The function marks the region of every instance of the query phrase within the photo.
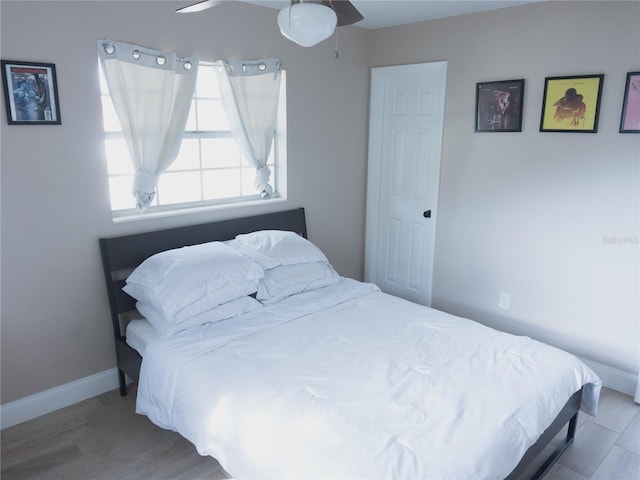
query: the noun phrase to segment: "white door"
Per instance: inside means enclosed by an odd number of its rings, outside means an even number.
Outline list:
[[[424,305],[431,305],[431,295],[440,164],[442,144],[447,61],[431,63],[372,68],[369,146],[367,217],[365,259],[365,280],[376,284],[384,291]]]

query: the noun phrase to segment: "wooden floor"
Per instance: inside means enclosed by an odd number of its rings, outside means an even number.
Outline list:
[[[1,469],[0,476],[2,480],[51,479],[77,480],[154,479],[221,479],[229,477],[213,458],[199,456],[192,445],[176,433],[163,430],[150,423],[145,417],[135,414],[135,387],[127,397],[120,397],[118,391],[113,391],[1,431]],[[576,440],[546,475],[544,480],[559,479],[640,479],[640,407],[629,397],[605,388],[601,397],[600,412],[596,418],[581,414]]]

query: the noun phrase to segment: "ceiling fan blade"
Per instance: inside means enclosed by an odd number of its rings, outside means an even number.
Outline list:
[[[342,26],[351,25],[365,18],[363,16],[349,0],[328,0],[326,1],[322,1],[323,4],[333,9],[337,16],[337,26]]]
[[[199,12],[205,10],[214,6],[222,2],[222,0],[203,0],[196,3],[177,9],[175,13],[190,13]]]

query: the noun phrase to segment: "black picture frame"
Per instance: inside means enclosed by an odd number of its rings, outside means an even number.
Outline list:
[[[61,121],[55,64],[49,63],[1,60],[2,76],[8,125],[60,125]]]
[[[628,72],[626,79],[619,133],[640,133],[640,72]]]
[[[546,77],[545,82],[540,127],[540,132],[587,133],[597,133],[601,97],[604,79],[604,74],[554,77]]]
[[[521,132],[522,126],[525,79],[520,79],[476,83],[475,132]]]

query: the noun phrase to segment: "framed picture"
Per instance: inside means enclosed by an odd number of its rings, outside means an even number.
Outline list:
[[[620,126],[619,133],[640,133],[640,72],[629,72],[627,74]]]
[[[559,77],[546,77],[545,82],[540,129],[541,132],[564,132],[597,133],[599,107],[604,75],[594,75]]]
[[[476,115],[475,132],[521,132],[522,121],[524,83],[524,79],[476,83]]]
[[[8,124],[13,125],[28,125],[61,124],[56,75],[55,64],[1,60],[1,64],[3,75],[4,92]]]

